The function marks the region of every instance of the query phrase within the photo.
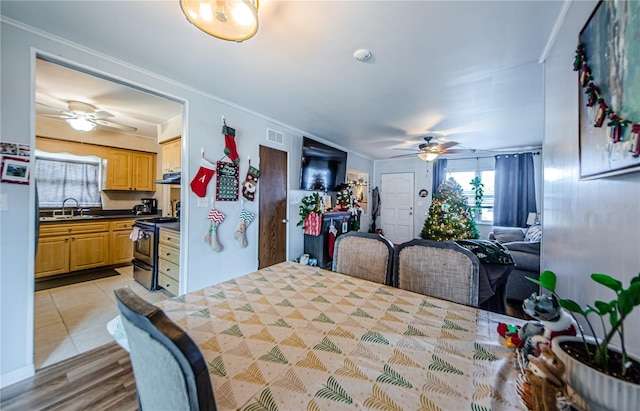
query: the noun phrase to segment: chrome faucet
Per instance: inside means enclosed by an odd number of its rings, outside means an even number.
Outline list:
[[[74,198],[67,198],[63,200],[62,207],[62,216],[64,216],[66,215],[65,210],[65,203],[68,201],[66,200],[71,200],[75,201],[76,205],[76,210],[80,208],[78,200]],[[71,214],[72,218],[74,214],[74,213],[72,209]]]

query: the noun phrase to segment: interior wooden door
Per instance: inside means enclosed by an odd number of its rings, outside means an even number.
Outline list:
[[[381,226],[384,236],[396,244],[399,244],[414,239],[413,195],[414,191],[414,173],[394,173],[392,174],[381,174],[381,189],[380,193],[381,205],[380,212]]]
[[[286,261],[287,229],[286,213],[287,209],[287,152],[281,151],[260,145],[260,167],[261,173],[258,185],[259,217],[259,232],[258,269]]]

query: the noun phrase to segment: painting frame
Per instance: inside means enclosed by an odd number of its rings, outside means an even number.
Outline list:
[[[579,114],[579,180],[590,180],[640,171],[640,158],[632,150],[632,137],[638,138],[632,132],[632,125],[640,122],[640,71],[625,69],[640,65],[640,54],[625,46],[628,34],[640,18],[640,2],[613,2],[599,1],[580,33],[579,42],[586,58],[579,70]],[[598,126],[598,118],[603,115],[603,106],[590,100],[588,89],[589,85],[597,85],[597,102],[603,102],[608,110],[603,122]],[[618,131],[619,135],[615,136],[613,116],[628,121]],[[584,72],[588,75],[588,82],[583,82]]]
[[[30,162],[28,157],[16,156],[2,155],[0,181],[5,182],[19,184],[29,184],[30,168]]]

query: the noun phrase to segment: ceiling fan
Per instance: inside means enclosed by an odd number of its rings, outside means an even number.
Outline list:
[[[451,149],[459,143],[451,141],[442,143],[432,142],[433,136],[426,136],[423,138],[425,142],[418,145],[418,152],[390,157],[393,158],[404,157],[416,155],[424,161],[432,161],[442,154],[455,154],[475,152],[475,150],[466,148],[462,149]]]
[[[115,115],[103,110],[99,110],[91,104],[77,101],[68,101],[68,110],[61,110],[43,103],[37,102],[43,107],[57,111],[60,114],[38,114],[43,117],[63,119],[74,129],[80,131],[92,131],[97,127],[122,131],[132,132],[137,131],[136,127],[121,124],[105,119],[113,117]]]

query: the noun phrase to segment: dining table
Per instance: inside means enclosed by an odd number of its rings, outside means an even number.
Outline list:
[[[397,410],[516,410],[522,407],[516,392],[517,369],[514,350],[506,346],[496,330],[499,323],[522,324],[522,320],[294,262],[283,262],[239,277],[157,303],[167,316],[185,330],[199,347],[207,364],[218,410],[333,410],[374,409]]]

